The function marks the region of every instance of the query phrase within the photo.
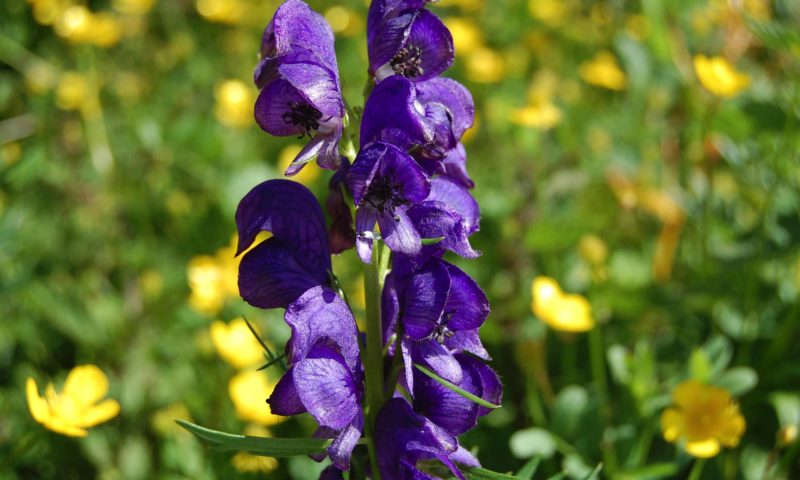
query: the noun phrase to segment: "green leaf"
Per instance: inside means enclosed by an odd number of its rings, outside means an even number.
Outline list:
[[[425,238],[421,239],[422,246],[423,245],[434,245],[442,241],[442,240],[446,237],[442,236],[441,237]]]
[[[508,474],[500,473],[480,468],[473,468],[463,472],[468,480],[524,480],[519,477]]]
[[[418,364],[414,364],[415,367],[423,373],[452,391],[478,404],[487,408],[494,409],[500,408],[502,406],[493,404],[475,395],[462,389],[456,385],[438,376],[437,374]]]
[[[533,457],[547,459],[553,456],[557,449],[557,444],[551,433],[546,430],[536,427],[518,431],[513,434],[510,439],[510,447],[512,454],[518,458],[526,459]]]
[[[583,480],[596,480],[600,478],[600,473],[602,470],[603,466],[602,462],[596,466],[594,470],[587,475]]]
[[[693,351],[690,357],[689,364],[690,376],[694,379],[702,383],[707,383],[711,375],[711,363],[707,355],[704,350],[698,348]]]
[[[716,385],[729,391],[733,396],[738,397],[752,390],[758,384],[758,375],[751,367],[736,367],[727,371],[718,377],[714,383]]]
[[[175,420],[178,424],[199,438],[212,444],[212,449],[216,451],[245,451],[255,455],[267,456],[281,458],[302,455],[309,455],[323,453],[331,441],[327,439],[305,438],[268,438],[231,434],[210,429],[182,420]]]
[[[540,457],[532,457],[516,474],[516,476],[526,480],[532,479],[538,468],[542,460]]]
[[[643,467],[624,471],[620,476],[624,478],[629,478],[633,480],[656,480],[664,478],[674,478],[680,470],[680,466],[673,463],[655,463]]]

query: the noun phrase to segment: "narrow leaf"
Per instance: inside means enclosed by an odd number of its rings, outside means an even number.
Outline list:
[[[310,455],[323,453],[331,441],[327,439],[307,438],[268,438],[233,434],[210,429],[182,420],[175,420],[178,424],[199,438],[211,443],[213,451],[245,451],[255,455],[267,456],[279,458],[303,455]]]
[[[473,394],[462,389],[456,385],[438,376],[437,374],[418,364],[414,364],[415,367],[423,373],[447,388],[479,405],[492,409],[496,409],[501,407],[501,405],[495,405]]]
[[[519,477],[508,474],[500,473],[480,468],[473,468],[463,472],[468,480],[524,480]]]
[[[542,460],[540,457],[532,457],[516,474],[516,476],[526,480],[532,479],[538,468]]]
[[[602,471],[603,466],[602,462],[596,466],[594,470],[586,476],[583,480],[596,480],[600,478],[599,476],[601,471]]]

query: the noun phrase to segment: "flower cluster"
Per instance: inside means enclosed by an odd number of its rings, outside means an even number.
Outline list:
[[[302,185],[286,180],[269,180],[257,186],[242,199],[235,216],[239,233],[238,253],[246,251],[260,231],[270,231],[271,237],[243,255],[238,280],[241,295],[251,306],[283,309],[292,334],[286,347],[288,369],[267,401],[273,413],[280,415],[311,414],[320,426],[315,436],[333,439],[326,452],[332,463],[322,478],[343,478],[360,439],[370,447],[372,479],[436,478],[424,470],[428,461],[439,460],[459,478],[464,478],[458,466],[477,467],[479,462],[458,444],[457,436],[467,432],[501,400],[502,388],[498,375],[483,362],[490,359],[477,333],[489,313],[488,299],[473,279],[443,258],[448,251],[469,259],[481,255],[469,244],[469,236],[479,229],[480,208],[468,190],[475,186],[466,171],[466,152],[460,140],[475,118],[471,94],[459,82],[439,76],[454,63],[453,37],[439,18],[427,9],[425,0],[374,0],[366,20],[369,63],[368,96],[361,115],[347,114],[342,100],[331,27],[301,0],[287,0],[279,7],[263,35],[261,57],[253,77],[260,90],[254,115],[261,128],[276,136],[297,135],[310,138],[285,173],[293,176],[314,158],[321,167],[334,170],[326,206],[332,222],[328,230],[318,200]],[[366,343],[362,341],[355,319],[332,271],[330,255],[353,248],[374,275],[364,275],[377,295],[368,304]],[[360,116],[360,150],[352,149],[349,130]]]

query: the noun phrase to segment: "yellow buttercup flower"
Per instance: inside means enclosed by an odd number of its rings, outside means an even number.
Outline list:
[[[693,61],[696,74],[702,86],[711,93],[716,96],[723,97],[733,97],[745,89],[750,85],[750,77],[736,70],[725,58],[718,56],[712,57],[708,57],[704,55],[695,55]]]
[[[673,405],[661,414],[661,427],[664,438],[671,443],[681,442],[690,455],[700,458],[711,458],[718,454],[722,446],[735,448],[745,430],[745,419],[740,413],[738,405],[732,398],[729,392],[721,388],[702,384],[691,379],[676,386],[672,393]]]
[[[487,47],[478,47],[471,51],[466,59],[466,65],[467,75],[470,80],[477,83],[495,83],[504,78],[506,70],[505,60],[499,52]]]
[[[35,380],[29,376],[26,383],[26,395],[29,409],[35,421],[55,432],[74,437],[84,437],[89,433],[86,429],[109,420],[119,414],[120,406],[116,400],[110,399],[99,401],[108,393],[108,378],[97,366],[91,365],[76,366],[68,375],[62,391],[57,393],[52,383],[48,384],[44,398],[40,396]]]
[[[219,122],[227,126],[243,128],[248,127],[253,124],[253,110],[255,102],[255,91],[243,82],[239,80],[227,80],[218,84],[215,89],[215,97],[216,101],[214,113]]]
[[[263,349],[242,318],[237,318],[227,324],[220,321],[214,321],[210,327],[210,335],[213,345],[220,356],[233,367],[239,369],[254,366],[264,361]]]
[[[532,302],[531,307],[534,314],[546,324],[555,330],[575,333],[589,331],[594,327],[595,323],[591,313],[591,306],[586,298],[577,294],[564,294],[555,279],[539,275],[532,284]]]
[[[594,58],[581,64],[579,68],[579,76],[586,82],[592,85],[612,90],[621,91],[626,87],[627,81],[626,75],[620,68],[614,55],[607,51],[602,51],[596,54]]]
[[[472,19],[457,17],[443,18],[443,20],[452,34],[456,55],[460,56],[466,54],[476,48],[480,47],[483,43],[483,39],[481,31],[478,25]]]
[[[247,12],[244,4],[238,0],[196,0],[196,10],[206,19],[213,22],[228,23],[236,23],[245,18]]]
[[[269,406],[264,402],[271,394],[275,386],[275,382],[270,382],[264,372],[252,370],[238,372],[230,381],[228,387],[229,395],[234,405],[238,417],[244,420],[268,426],[282,422],[285,418],[271,413]]]
[[[511,116],[511,122],[517,125],[534,128],[541,130],[548,130],[552,128],[560,122],[562,117],[561,110],[554,104],[548,100],[543,102],[538,102],[512,111]]]

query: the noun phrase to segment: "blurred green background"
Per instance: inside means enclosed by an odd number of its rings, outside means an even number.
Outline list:
[[[582,478],[601,461],[606,479],[685,478],[697,464],[682,448],[664,441],[659,420],[675,385],[689,378],[716,385],[736,396],[747,426],[740,443],[705,462],[701,477],[731,479],[800,478],[800,163],[800,3],[792,0],[443,0],[431,7],[453,31],[458,55],[449,75],[468,85],[476,100],[477,124],[464,141],[484,218],[472,243],[485,254],[472,262],[454,260],[483,285],[494,309],[482,333],[506,388],[503,408],[484,418],[461,442],[477,449],[485,467],[500,471],[534,470],[537,479],[565,472],[568,478]],[[315,478],[320,466],[305,457],[277,462],[213,453],[171,422],[179,417],[222,430],[289,436],[310,435],[314,424],[308,417],[280,422],[258,413],[279,370],[229,389],[231,379],[255,368],[226,364],[223,351],[246,340],[212,335],[210,325],[246,315],[278,351],[289,334],[280,314],[248,308],[235,293],[235,264],[230,251],[237,201],[256,183],[279,176],[300,146],[298,139],[272,139],[251,121],[256,90],[250,81],[263,28],[280,2],[248,0],[11,0],[0,6],[0,479]],[[109,397],[120,401],[121,413],[81,438],[60,435],[35,422],[28,410],[24,383],[32,376],[42,392],[49,381],[59,389],[72,367],[94,363],[109,377]],[[364,29],[367,1],[310,1],[335,30],[343,90],[350,105],[361,105],[367,65]],[[562,332],[531,310],[531,284],[538,275],[554,278],[565,292],[580,294],[592,305],[589,333]],[[351,251],[333,262],[358,311],[360,266]],[[310,165],[299,179],[324,199],[330,174]]]

